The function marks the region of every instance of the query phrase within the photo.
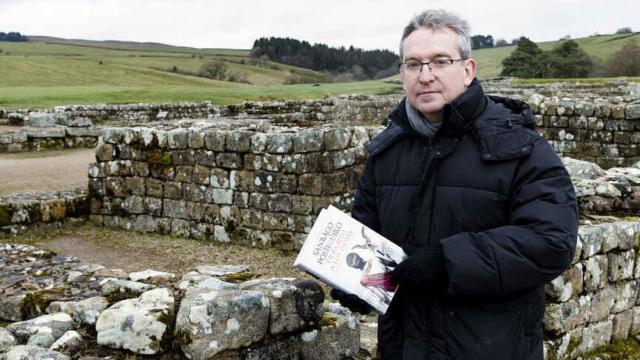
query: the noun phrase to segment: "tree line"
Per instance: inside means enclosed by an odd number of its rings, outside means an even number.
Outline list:
[[[24,42],[28,41],[28,40],[27,36],[22,35],[18,32],[10,32],[6,33],[4,32],[0,32],[0,41],[22,42]]]
[[[354,80],[376,79],[394,75],[397,71],[398,56],[389,50],[364,50],[351,46],[347,48],[343,47],[337,48],[330,47],[324,44],[316,44],[312,45],[308,42],[290,38],[268,37],[255,40],[250,56],[255,59],[265,58],[269,60],[295,66],[321,71],[325,71],[338,74],[343,73],[350,73]]]

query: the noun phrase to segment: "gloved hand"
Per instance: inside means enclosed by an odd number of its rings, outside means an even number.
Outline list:
[[[352,312],[356,312],[364,315],[368,314],[372,311],[372,307],[366,302],[355,295],[346,293],[340,290],[333,288],[330,292],[331,297],[335,300],[339,301],[342,306],[346,307],[352,311]]]
[[[390,279],[393,284],[413,288],[426,288],[427,291],[442,291],[446,286],[448,281],[447,277],[444,254],[441,246],[427,246],[419,249],[399,264],[390,274]]]

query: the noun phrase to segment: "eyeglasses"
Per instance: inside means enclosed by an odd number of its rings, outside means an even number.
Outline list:
[[[436,59],[429,62],[421,62],[413,60],[410,60],[399,64],[400,69],[408,75],[418,75],[422,73],[423,67],[425,64],[432,74],[442,73],[444,71],[456,62],[460,61],[464,61],[467,59]]]

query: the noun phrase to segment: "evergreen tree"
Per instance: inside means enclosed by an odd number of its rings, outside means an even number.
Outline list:
[[[537,44],[525,37],[521,37],[515,50],[507,57],[502,62],[503,68],[501,74],[503,76],[511,76],[523,78],[532,78],[541,77],[542,73],[539,61],[540,60],[540,56],[543,52],[537,45]]]
[[[545,52],[540,58],[542,66],[542,77],[549,78],[581,78],[588,77],[592,69],[593,63],[589,56],[579,46],[574,40],[568,40],[563,42],[553,50]]]

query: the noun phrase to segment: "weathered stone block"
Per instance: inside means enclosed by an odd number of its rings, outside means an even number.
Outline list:
[[[132,220],[132,230],[140,232],[155,232],[159,230],[158,222],[153,216],[147,215],[141,215],[137,216],[134,216]],[[155,214],[161,215],[159,209]],[[146,207],[146,202],[145,205]]]
[[[183,194],[182,189],[182,183],[176,182],[165,182],[164,185],[164,197],[170,199],[181,199]]]
[[[264,153],[266,148],[267,140],[267,134],[263,133],[254,133],[256,134],[252,135],[251,142],[251,152],[256,153]]]
[[[305,215],[311,214],[313,207],[312,198],[308,196],[293,195],[291,198],[292,202],[292,212],[296,214],[300,214]]]
[[[173,151],[169,154],[171,154],[172,162],[173,165],[194,165],[196,160],[195,153],[193,150],[184,150],[180,151]]]
[[[199,150],[194,153],[195,159],[196,164],[211,167],[215,167],[216,165],[215,158],[216,154],[212,151],[204,150]]]
[[[230,188],[230,183],[229,172],[225,170],[215,168],[211,169],[209,182],[211,185],[211,187],[218,188]]]
[[[608,259],[606,255],[598,255],[590,258],[583,262],[584,268],[584,287],[587,292],[595,292],[600,289],[601,289],[607,285],[608,273],[609,266],[608,263]]]
[[[125,179],[125,188],[128,193],[134,195],[144,196],[145,194],[145,179],[141,177],[128,177],[126,178]]]
[[[213,151],[225,151],[225,144],[226,132],[218,130],[208,130],[204,132],[205,148]]]
[[[297,132],[293,137],[293,147],[295,153],[302,153],[318,151],[322,151],[323,145],[323,129],[317,129],[313,128],[311,129],[307,129]]]
[[[227,134],[226,143],[226,149],[230,151],[239,152],[249,152],[251,148],[251,138],[254,133],[253,131],[245,130],[233,130]]]
[[[583,259],[586,259],[600,252],[604,241],[604,231],[603,227],[596,225],[585,225],[579,227],[578,232],[581,241],[583,245],[582,256]]]
[[[619,313],[631,308],[635,305],[638,295],[638,280],[632,280],[617,285],[613,288],[614,298],[614,304],[611,310],[612,313]]]
[[[114,146],[111,144],[107,143],[103,143],[98,146],[95,151],[96,159],[96,160],[101,162],[108,161],[112,161],[114,157]]]
[[[27,345],[18,345],[11,348],[7,353],[3,354],[3,359],[8,360],[21,360],[25,359],[42,360],[70,360],[70,357],[53,350],[43,348],[35,346]]]
[[[613,317],[612,324],[612,336],[611,340],[616,341],[627,339],[629,335],[633,319],[633,310],[627,310],[627,311],[617,314]]]
[[[233,190],[229,189],[213,188],[208,188],[206,191],[206,201],[210,203],[219,204],[233,204]]]
[[[608,274],[609,281],[613,282],[617,282],[621,280],[629,279],[633,277],[633,274],[635,262],[635,250],[632,249],[625,252],[619,253],[607,253],[609,267]]]
[[[591,305],[591,301],[589,297],[583,296],[577,299],[572,299],[567,302],[559,304],[548,304],[544,316],[544,329],[557,335],[563,334],[587,322]]]
[[[174,129],[167,132],[167,144],[169,149],[188,149],[188,135],[189,133],[187,129],[178,128],[180,129]]]
[[[345,172],[335,172],[337,173],[324,174],[322,178],[322,194],[327,195],[339,194],[347,192],[347,178]]]
[[[105,188],[107,196],[111,196],[119,198],[123,198],[127,196],[124,181],[122,178],[115,177],[109,177],[104,179]]]
[[[229,188],[239,191],[248,192],[253,192],[256,188],[254,174],[255,173],[247,171],[230,171],[229,176]]]
[[[197,165],[193,167],[192,179],[190,180],[197,184],[204,185],[208,185],[210,182],[210,173],[211,171],[209,167],[204,166],[200,165]]]
[[[220,153],[216,155],[216,163],[218,167],[226,169],[241,169],[243,166],[243,159],[241,155],[236,153]]]
[[[322,175],[314,174],[305,174],[300,176],[299,181],[299,187],[298,191],[303,194],[314,195],[318,195],[322,194],[322,187],[323,181]]]
[[[200,130],[196,128],[197,129],[189,129],[188,134],[188,147],[192,149],[198,149],[203,148],[205,143],[203,135],[200,131]]]
[[[319,173],[317,172],[328,173],[334,171],[334,160],[331,153],[327,152],[315,152],[313,153],[305,154],[306,162],[307,164],[306,169],[310,172]]]
[[[33,335],[40,332],[46,332],[51,334],[56,339],[63,335],[67,331],[73,329],[73,320],[68,314],[60,312],[41,316],[28,320],[10,324],[5,328],[15,336],[18,341],[24,343]]]
[[[290,153],[293,149],[293,143],[294,133],[266,133],[266,145],[265,150],[269,153],[278,153],[276,154]]]
[[[347,148],[350,142],[352,135],[351,129],[336,128],[325,130],[324,137],[324,146],[327,151],[342,150]]]
[[[323,317],[331,325],[324,325],[318,330],[314,330],[301,334],[301,354],[304,359],[314,360],[335,359],[355,357],[359,351],[360,345],[360,329],[357,319],[346,309],[336,304],[325,303]]]
[[[132,195],[126,197],[122,205],[123,210],[130,214],[141,214],[145,213],[145,209],[144,205],[143,198],[139,196]]]
[[[241,209],[240,211],[241,221],[242,225],[248,227],[259,229],[263,227],[262,223],[263,215],[261,212],[251,209]]]
[[[188,201],[195,202],[203,202],[206,200],[205,191],[207,191],[207,187],[201,185],[191,184],[183,184],[183,193],[182,198]]]
[[[147,163],[138,161],[134,161],[133,163],[132,161],[132,174],[133,176],[146,177],[149,175],[149,167]]]
[[[98,344],[121,349],[126,349],[138,354],[151,355],[160,353],[164,351],[164,345],[168,336],[167,330],[173,315],[174,297],[167,288],[161,288],[148,291],[142,294],[139,298],[124,300],[119,302],[102,312],[96,324],[97,338]]]
[[[269,211],[280,212],[292,212],[292,206],[291,195],[287,194],[272,194],[268,195],[268,199],[267,203]]]
[[[56,125],[56,120],[54,114],[42,112],[30,112],[27,119],[25,119],[24,124],[25,126],[42,127],[51,127]]]
[[[191,222],[186,220],[178,219],[172,219],[171,224],[170,235],[178,237],[189,237],[191,233],[191,230],[193,227]]]
[[[249,193],[245,192],[239,192],[235,191],[234,194],[233,205],[240,208],[247,208],[249,205],[249,200],[250,196]]]
[[[610,342],[613,330],[612,321],[604,321],[599,323],[588,326],[589,327],[584,328],[583,333],[582,341],[580,342],[579,349],[580,352],[586,352],[608,344]]]
[[[163,202],[163,216],[176,219],[187,219],[188,217],[186,211],[186,205],[184,201],[176,201],[168,199],[164,199]]]
[[[255,189],[262,192],[271,193],[275,192],[290,193],[295,193],[297,185],[296,178],[294,175],[290,175],[271,172],[259,171],[254,173],[254,179]]]
[[[594,323],[602,320],[607,319],[615,302],[615,293],[613,288],[607,287],[596,293],[592,295],[590,312],[588,316],[590,322]]]
[[[151,178],[146,178],[145,181],[146,194],[149,196],[158,198],[162,198],[164,195],[163,186],[163,182],[157,179]]]
[[[582,292],[583,284],[583,275],[582,264],[576,264],[551,282],[546,288],[547,295],[560,302],[567,302],[572,296],[576,296]]]
[[[269,326],[269,333],[276,334],[301,330],[317,324],[321,318],[322,314],[322,307],[324,299],[324,293],[322,289],[316,282],[307,280],[279,278],[281,279],[254,280],[243,283],[240,287],[243,290],[256,290],[261,292],[267,296],[269,300],[270,315]]]
[[[203,359],[211,359],[221,352],[251,345],[263,339],[267,331],[269,316],[269,299],[259,291],[228,290],[223,292],[205,289],[193,289],[186,292],[177,315],[175,334],[178,339],[185,339],[181,345],[184,353],[190,358]]]
[[[93,326],[101,312],[108,307],[109,304],[107,299],[101,296],[97,296],[78,301],[53,301],[46,309],[48,313],[64,312],[71,316],[75,322]]]
[[[632,308],[632,322],[630,332],[631,335],[636,335],[640,333],[640,306],[636,306]]]

